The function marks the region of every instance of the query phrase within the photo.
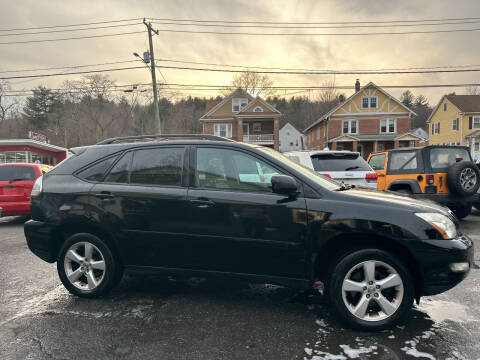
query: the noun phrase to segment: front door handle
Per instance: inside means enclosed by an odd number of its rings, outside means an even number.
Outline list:
[[[102,192],[95,194],[95,197],[99,198],[103,200],[111,199],[114,198],[114,195],[111,193],[107,191],[102,191]]]
[[[198,199],[194,199],[190,200],[191,204],[199,208],[207,208],[212,206],[215,204],[212,200],[204,198],[200,198]]]

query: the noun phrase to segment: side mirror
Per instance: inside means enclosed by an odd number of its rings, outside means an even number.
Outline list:
[[[274,193],[286,195],[290,196],[295,194],[296,193],[298,188],[295,179],[290,176],[284,175],[275,175],[271,177],[272,191]]]

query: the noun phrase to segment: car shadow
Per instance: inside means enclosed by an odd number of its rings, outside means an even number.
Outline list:
[[[0,217],[0,227],[5,227],[23,224],[30,219],[30,216],[6,216],[4,217]]]

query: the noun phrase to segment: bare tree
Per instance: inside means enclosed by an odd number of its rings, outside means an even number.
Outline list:
[[[15,109],[19,102],[15,99],[13,97],[9,99],[6,93],[10,88],[10,87],[9,83],[5,80],[0,80],[0,124],[4,122],[7,118]]]
[[[235,75],[231,81],[229,86],[223,90],[221,92],[223,96],[228,96],[230,93],[238,88],[240,88],[244,90],[248,93],[255,97],[257,96],[268,97],[275,97],[277,94],[277,90],[272,88],[274,84],[273,80],[269,76],[260,74],[255,72],[247,71],[236,75]]]
[[[321,85],[324,89],[318,91],[316,96],[316,100],[321,103],[330,104],[337,102],[341,96],[345,97],[345,95],[341,94],[337,89],[335,80],[326,80],[328,81],[324,81]]]

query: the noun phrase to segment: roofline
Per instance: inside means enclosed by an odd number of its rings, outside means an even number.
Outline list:
[[[379,139],[371,138],[363,138],[365,139],[355,137],[355,135],[371,135],[375,137],[375,136],[380,135],[390,135],[388,134],[342,134],[340,135],[335,137],[328,140],[328,142],[331,142],[343,136],[347,136],[353,138],[357,141],[374,141]],[[391,140],[395,140],[401,137],[408,135],[410,135],[420,140],[424,139],[410,132],[406,132],[408,133],[394,134],[391,135],[398,135]],[[392,141],[390,140],[380,140],[383,141]]]
[[[259,102],[264,105],[273,112],[279,115],[281,115],[281,114],[278,110],[261,98],[257,96],[254,101],[251,102],[253,103],[248,104],[246,108],[245,106],[245,110],[242,110],[236,114],[239,115],[252,105],[256,103],[257,102]]]
[[[65,148],[55,145],[38,141],[31,139],[1,139],[0,142],[0,146],[3,145],[23,145],[32,146],[55,152],[67,152],[68,150],[69,149]]]
[[[255,98],[249,94],[244,90],[240,88],[237,88],[229,95],[216,105],[200,118],[200,120],[204,119],[204,117],[209,115],[213,112],[218,108],[222,106],[230,99],[234,96],[234,94],[238,92],[239,91],[241,91],[247,95],[247,98],[248,96],[250,100]]]
[[[334,107],[326,113],[319,119],[306,128],[304,132],[308,131],[311,127],[315,126],[340,108],[358,94],[370,86],[374,87],[385,95],[391,98],[407,110],[411,114],[417,115],[415,112],[406,106],[399,100],[395,97],[389,93],[388,93],[380,87],[370,81],[369,83],[362,87],[357,91],[341,103]]]

